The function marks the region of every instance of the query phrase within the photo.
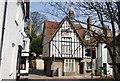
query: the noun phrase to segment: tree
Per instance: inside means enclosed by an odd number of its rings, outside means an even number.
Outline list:
[[[32,21],[33,31],[35,31],[36,34],[40,34],[42,31],[42,25],[45,19],[47,19],[46,16],[36,11],[35,12],[31,12],[31,15],[30,16]]]
[[[35,52],[37,55],[38,57],[40,53],[41,55],[42,53],[42,33],[39,35],[37,36],[32,30],[32,35],[31,48],[31,52]]]
[[[41,42],[42,38],[41,33],[42,35],[42,24],[43,24],[45,19],[47,19],[46,16],[36,11],[33,12],[32,11],[30,16],[32,21],[32,26],[33,30],[31,32],[32,39],[31,44],[31,51],[36,53],[38,57],[40,53],[41,55],[42,53],[42,43]]]
[[[37,36],[33,30],[32,29],[31,34],[32,39],[38,38],[37,37]]]
[[[46,4],[54,8],[52,9],[54,10],[48,11],[50,10],[46,10],[44,11],[56,17],[61,18],[66,14],[67,16],[69,11],[72,8],[74,10],[75,14],[73,19],[75,23],[76,22],[82,24],[87,24],[85,20],[83,19],[87,19],[84,17],[91,16],[93,17],[93,23],[91,25],[95,27],[93,28],[97,28],[103,31],[104,31],[104,28],[103,28],[105,24],[111,25],[110,26],[112,30],[113,35],[113,39],[115,38],[116,30],[117,29],[119,29],[120,31],[120,2],[75,2],[77,3],[71,2],[63,2],[65,3],[57,2],[50,2],[52,3],[48,3]],[[116,80],[117,81],[117,78],[119,78],[119,74],[117,70],[119,69],[119,68],[116,63],[116,52],[117,52],[115,47],[114,45],[111,49],[111,47],[107,47],[108,50],[111,58],[112,60],[114,73],[114,77]],[[107,46],[108,46],[111,41],[109,41],[109,39],[104,35],[98,34],[100,33],[94,33],[98,36],[105,42]],[[94,32],[93,30],[92,32]],[[102,34],[104,34],[103,32]],[[63,15],[60,15],[61,14]]]

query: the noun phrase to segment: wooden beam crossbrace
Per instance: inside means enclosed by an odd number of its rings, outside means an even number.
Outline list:
[[[72,58],[74,54],[75,56],[75,53],[77,50],[81,45],[79,45],[75,50],[73,54],[72,53]]]
[[[53,44],[54,47],[55,45],[55,47],[58,51],[58,52],[61,56],[62,58],[62,55],[56,45]]]

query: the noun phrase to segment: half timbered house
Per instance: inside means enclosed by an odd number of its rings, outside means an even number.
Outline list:
[[[85,29],[79,24],[74,24],[72,20],[73,11],[71,11],[69,12],[70,16],[69,17],[67,16],[60,22],[50,21],[46,20],[44,24],[43,42],[43,52],[44,66],[45,71],[48,75],[52,75],[53,72],[55,76],[61,69],[62,73],[60,74],[65,75],[75,75],[79,74],[80,70],[80,61],[82,60],[83,54],[83,44],[81,40],[80,35],[84,35],[81,33],[84,33]]]
[[[99,43],[95,38],[94,39],[95,35],[92,29],[91,25],[92,21],[91,17],[88,17],[87,24],[88,22],[87,29],[83,28],[82,25],[78,24],[75,24],[72,19],[73,17],[73,13],[74,13],[71,9],[69,12],[69,16],[67,16],[60,22],[45,20],[44,24],[43,35],[43,57],[42,57],[44,61],[44,71],[45,71],[47,75],[51,76],[52,75],[62,75],[66,76],[73,75],[86,74],[84,73],[91,74],[91,73],[95,74],[95,70],[99,67],[96,63],[98,63],[97,52],[101,50],[99,49],[98,48],[98,43]],[[86,49],[92,49],[93,47],[96,51],[96,55],[94,56],[95,58],[91,60],[91,56],[87,56],[86,53]],[[103,47],[102,49],[104,49]]]
[[[83,51],[84,53],[83,46],[83,41],[81,40],[84,40],[84,35],[86,31],[80,24],[74,24],[72,20],[73,11],[70,11],[69,14],[69,16],[67,16],[60,22],[50,21],[46,20],[44,24],[43,41],[43,57],[45,66],[44,67],[45,72],[49,75],[52,75],[53,72],[55,76],[56,75],[60,74],[65,76],[68,75],[76,75],[80,74],[80,63],[83,57]],[[60,70],[63,73],[59,73]]]

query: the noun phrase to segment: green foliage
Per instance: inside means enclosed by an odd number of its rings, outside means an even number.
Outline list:
[[[38,57],[40,53],[41,55],[42,53],[42,34],[41,34],[37,36],[33,34],[32,40],[31,43],[31,51],[36,53]]]
[[[35,58],[32,54],[30,57],[30,60],[35,60]]]
[[[37,36],[33,30],[31,31],[31,35],[33,39],[36,38],[37,38]]]
[[[43,31],[42,30],[42,25],[45,19],[47,19],[46,16],[36,11],[32,12],[31,11],[30,17],[32,21],[32,25],[33,29],[31,32],[32,39],[31,44],[31,52],[35,52],[37,55],[38,56],[40,54],[42,54],[42,32],[41,34],[39,33]]]

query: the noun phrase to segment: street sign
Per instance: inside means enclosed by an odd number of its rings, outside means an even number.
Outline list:
[[[107,68],[103,67],[98,67],[98,70],[105,70]]]

